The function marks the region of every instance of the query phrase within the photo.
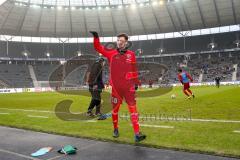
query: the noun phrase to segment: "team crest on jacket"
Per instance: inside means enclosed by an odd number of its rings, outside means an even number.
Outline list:
[[[126,55],[127,59],[126,57],[126,62],[131,63],[132,63],[132,55],[130,54],[128,54]]]
[[[127,54],[126,56],[128,57],[126,58],[130,60],[131,58],[131,54]]]
[[[132,55],[130,54],[126,54],[126,58],[127,56],[126,61],[132,62],[131,61]]]

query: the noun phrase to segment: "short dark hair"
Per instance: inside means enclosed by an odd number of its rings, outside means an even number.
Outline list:
[[[182,69],[180,68],[179,67],[178,72],[182,72]]]
[[[128,35],[125,33],[121,33],[117,35],[118,39],[120,37],[124,37],[126,41],[127,40],[128,42]]]

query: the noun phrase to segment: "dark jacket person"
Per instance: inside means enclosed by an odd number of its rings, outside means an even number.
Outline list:
[[[87,81],[89,86],[89,90],[91,94],[92,98],[88,108],[87,115],[89,116],[93,116],[92,110],[93,110],[96,105],[96,115],[101,115],[100,109],[101,105],[101,93],[104,88],[104,86],[102,78],[102,72],[104,64],[105,63],[103,58],[100,58],[91,66],[89,75],[88,76]]]

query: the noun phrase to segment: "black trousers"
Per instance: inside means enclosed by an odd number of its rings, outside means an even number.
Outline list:
[[[92,98],[88,108],[88,112],[92,112],[92,111],[96,105],[96,114],[100,113],[101,96],[101,92],[103,91],[98,89],[94,90],[91,88],[89,90],[91,94]]]

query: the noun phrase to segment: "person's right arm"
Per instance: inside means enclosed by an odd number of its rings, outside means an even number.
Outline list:
[[[99,37],[97,32],[93,31],[91,31],[89,32],[93,35],[94,39],[93,37],[94,43],[94,47],[96,51],[100,53],[104,56],[108,58],[111,56],[111,51],[106,50],[104,46],[102,45],[101,45]]]

